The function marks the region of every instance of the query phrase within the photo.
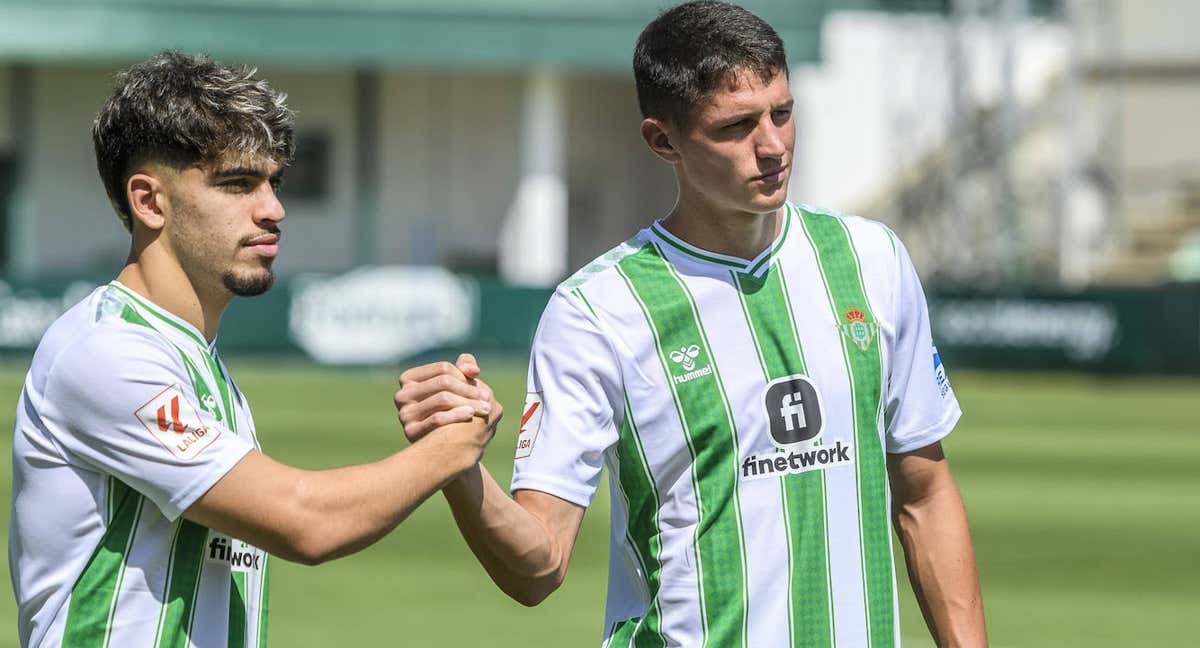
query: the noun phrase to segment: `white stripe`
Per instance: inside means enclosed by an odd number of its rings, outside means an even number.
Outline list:
[[[840,439],[854,447],[855,466],[858,461],[853,429],[854,414],[849,381],[849,372],[842,357],[842,336],[835,323],[837,319],[831,308],[813,251],[801,225],[788,243],[787,260],[782,266],[794,308],[805,308],[803,312],[795,312],[794,319],[806,356],[808,374],[820,390],[826,412],[823,445]],[[828,544],[828,558],[832,575],[831,600],[833,604],[835,640],[838,646],[865,646],[868,640],[864,625],[866,613],[861,551],[858,542],[837,541],[839,539],[859,539],[856,469],[841,468],[825,470],[826,497],[828,512],[826,519],[827,536],[834,540]]]

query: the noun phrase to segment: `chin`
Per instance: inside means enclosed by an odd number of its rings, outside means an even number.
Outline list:
[[[787,194],[786,190],[781,190],[774,194],[760,195],[753,198],[748,206],[747,211],[763,215],[775,212],[785,204],[787,199]]]
[[[275,275],[270,269],[262,269],[258,271],[242,273],[228,272],[222,276],[222,282],[227,290],[236,296],[247,297],[260,295],[266,292],[273,286]]]

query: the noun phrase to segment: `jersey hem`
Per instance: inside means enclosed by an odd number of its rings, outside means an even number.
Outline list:
[[[912,437],[906,437],[902,443],[894,445],[888,444],[886,450],[888,454],[896,454],[905,453],[925,447],[943,439],[951,433],[962,414],[961,408],[956,402],[953,409],[940,421],[922,430]]]
[[[578,489],[560,480],[544,475],[522,475],[513,479],[510,486],[510,493],[514,495],[517,490],[535,490],[555,496],[585,508],[589,507],[595,490],[589,492],[585,489]]]

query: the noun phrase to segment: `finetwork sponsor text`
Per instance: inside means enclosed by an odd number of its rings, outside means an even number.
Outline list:
[[[741,477],[747,480],[760,479],[778,475],[795,474],[837,466],[850,464],[853,460],[850,446],[839,440],[830,446],[817,446],[806,449],[799,449],[766,456],[749,455],[741,464]]]

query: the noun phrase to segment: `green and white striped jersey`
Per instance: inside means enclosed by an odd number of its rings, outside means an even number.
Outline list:
[[[924,295],[906,251],[887,228],[875,222],[788,205],[777,241],[757,258],[749,261],[699,250],[654,224],[563,282],[548,304],[535,339],[511,489],[537,489],[587,507],[607,463],[612,493],[611,549],[604,645],[769,648],[803,646],[891,646],[899,643],[885,453],[912,451],[948,435],[961,413],[932,345]]]
[[[17,408],[13,449],[13,502],[8,558],[19,611],[18,631],[22,646],[171,647],[265,645],[269,556],[255,547],[182,518],[181,514],[257,445],[250,409],[211,345],[193,327],[113,281],[70,309],[47,330],[34,356]]]

